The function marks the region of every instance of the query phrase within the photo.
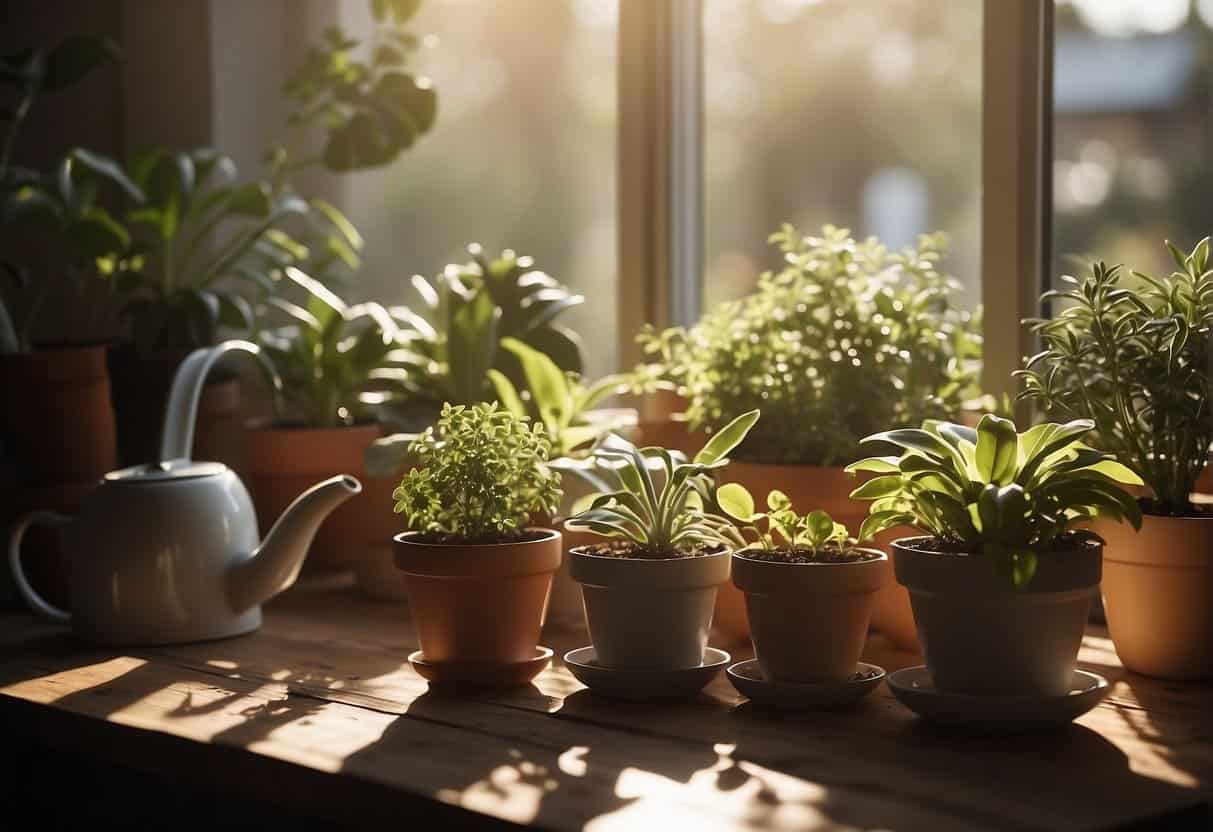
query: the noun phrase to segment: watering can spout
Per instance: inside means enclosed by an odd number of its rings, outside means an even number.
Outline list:
[[[228,596],[235,610],[244,610],[266,601],[288,588],[295,582],[311,543],[320,525],[332,511],[362,490],[361,484],[352,476],[338,475],[315,485],[299,496],[277,520],[260,546],[249,559],[233,567],[228,574]]]

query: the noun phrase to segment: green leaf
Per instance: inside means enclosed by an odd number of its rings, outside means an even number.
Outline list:
[[[850,499],[859,500],[874,500],[897,494],[903,490],[903,481],[901,475],[886,475],[872,478],[855,489],[849,495]]]
[[[349,246],[355,251],[360,251],[364,245],[364,239],[357,229],[342,212],[330,203],[322,199],[313,198],[308,201],[310,207],[321,214],[341,235]]]
[[[448,338],[449,371],[456,400],[463,403],[477,402],[483,398],[487,380],[487,372],[492,366],[497,343],[497,329],[502,313],[487,292],[478,292],[469,301],[452,297]]]
[[[870,457],[850,464],[843,469],[848,473],[868,472],[881,473],[899,473],[899,457],[891,456],[883,457]]]
[[[760,411],[755,409],[742,414],[731,421],[715,434],[711,438],[696,455],[692,461],[703,464],[712,464],[726,458],[728,454],[743,441],[750,430],[759,419]]]
[[[721,509],[727,514],[737,520],[745,522],[751,521],[755,514],[755,505],[753,497],[745,487],[737,483],[727,483],[716,490],[716,500]]]
[[[488,375],[496,393],[498,401],[510,412],[518,417],[523,418],[529,415],[527,409],[521,399],[516,388],[504,374],[495,369],[488,369]]]
[[[828,513],[822,510],[814,510],[807,516],[807,527],[812,543],[815,547],[820,546],[829,540],[833,535],[835,523]]]
[[[862,541],[869,540],[881,532],[898,525],[908,525],[914,522],[913,516],[905,512],[893,510],[874,512],[864,519],[860,527],[858,539]]]
[[[571,420],[572,397],[567,378],[564,373],[550,358],[515,338],[501,338],[500,346],[516,356],[521,365],[533,400],[545,425],[553,436],[557,435]]]
[[[1018,436],[1013,422],[988,413],[981,420],[977,429],[976,465],[978,474],[984,481],[1002,485],[1013,479],[1018,458]]]
[[[117,162],[110,158],[81,148],[75,148],[68,155],[68,169],[72,175],[81,169],[116,185],[134,202],[141,203],[145,200],[143,193],[126,174]]]
[[[1105,459],[1095,464],[1090,466],[1088,470],[1103,474],[1120,483],[1127,485],[1140,486],[1144,485],[1142,478],[1134,471],[1121,463],[1113,459]]]

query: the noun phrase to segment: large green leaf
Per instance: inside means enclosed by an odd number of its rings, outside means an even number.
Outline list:
[[[568,425],[571,418],[572,396],[568,380],[562,370],[547,356],[513,337],[501,338],[500,346],[515,355],[521,365],[533,401],[542,420],[552,436],[556,436]]]
[[[981,420],[977,428],[976,464],[978,475],[984,481],[1000,485],[1008,483],[1014,478],[1018,455],[1018,436],[1013,422],[988,413]]]
[[[752,495],[743,485],[736,483],[728,483],[717,489],[715,497],[718,505],[728,515],[740,521],[747,522],[752,520],[756,512],[755,503]]]
[[[474,293],[469,301],[453,295],[451,299],[447,344],[449,370],[453,393],[458,403],[473,403],[484,399],[487,383],[487,371],[492,367],[498,341],[497,333],[501,312],[487,292]]]
[[[527,409],[514,385],[504,374],[495,369],[489,369],[488,374],[498,400],[504,408],[517,417],[524,418],[529,416]]]

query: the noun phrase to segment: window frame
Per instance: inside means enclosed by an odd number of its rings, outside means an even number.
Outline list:
[[[703,13],[701,0],[620,0],[618,34],[618,263],[619,353],[621,367],[640,361],[634,334],[646,323],[662,326],[692,323],[702,313],[704,245]],[[1015,393],[1013,373],[1032,350],[1033,337],[1021,321],[1038,315],[1051,257],[1053,0],[982,0],[981,284],[985,346],[982,382],[985,391],[997,395]]]

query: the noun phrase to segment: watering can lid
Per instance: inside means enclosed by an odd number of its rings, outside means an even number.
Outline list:
[[[226,465],[216,462],[195,461],[187,459],[174,459],[160,462],[143,464],[113,471],[106,474],[104,480],[109,483],[153,483],[213,476],[229,471]]]

